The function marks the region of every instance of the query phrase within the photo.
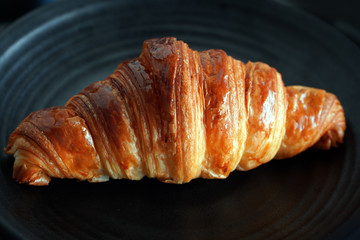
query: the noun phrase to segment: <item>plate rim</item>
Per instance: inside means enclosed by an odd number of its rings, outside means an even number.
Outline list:
[[[70,11],[73,11],[80,6],[82,6],[85,2],[90,5],[101,2],[104,3],[115,3],[114,1],[108,0],[65,0],[61,1],[55,1],[32,11],[18,19],[4,30],[0,35],[0,39],[4,39],[5,41],[0,42],[0,71],[1,73],[2,57],[8,51],[9,47],[18,41],[24,36],[30,33],[36,29],[42,24],[47,24],[45,20],[54,19],[65,13],[63,11],[71,6],[76,7]],[[260,2],[269,4],[274,8],[281,9],[278,11],[287,11],[287,14],[292,14],[315,24],[319,27],[316,28],[323,28],[325,32],[330,33],[338,39],[333,41],[340,41],[346,44],[349,52],[353,52],[354,56],[357,55],[360,61],[360,48],[344,34],[331,25],[311,14],[304,11],[287,6],[279,4],[275,2],[263,1],[257,0],[256,2]],[[17,230],[11,225],[4,218],[0,217],[0,231],[7,230],[9,234],[13,234],[13,238],[20,239],[21,236]],[[353,222],[359,219],[360,214],[358,210],[351,218],[337,229],[349,229],[345,226],[353,226]],[[237,4],[237,1],[227,0],[223,2],[231,4]],[[255,1],[251,1],[251,5],[255,5]],[[213,0],[212,2],[222,2],[221,0],[217,1]],[[27,28],[27,32],[21,31]],[[2,86],[2,82],[0,79],[0,87]],[[335,235],[340,234],[335,231]],[[205,1],[200,4],[206,4]]]

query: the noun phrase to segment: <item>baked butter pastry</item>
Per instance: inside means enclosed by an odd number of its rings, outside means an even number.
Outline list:
[[[221,50],[194,51],[185,43],[170,37],[146,40],[143,44],[143,49],[139,57],[122,62],[112,75],[104,80],[93,83],[71,98],[63,107],[54,107],[34,112],[24,119],[11,135],[5,152],[14,155],[13,177],[18,182],[33,185],[48,185],[52,177],[61,178],[68,178],[98,182],[124,178],[138,180],[145,176],[169,183],[186,183],[196,178],[226,178],[233,170],[250,170],[275,158],[279,159],[290,158],[311,147],[328,149],[341,143],[344,135],[345,123],[344,111],[336,96],[323,90],[301,86],[284,86],[281,75],[277,70],[264,63],[258,62],[244,63],[231,57]]]

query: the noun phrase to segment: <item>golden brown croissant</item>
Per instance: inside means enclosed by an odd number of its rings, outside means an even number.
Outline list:
[[[259,62],[245,64],[229,56],[222,50],[193,51],[185,43],[174,38],[150,39],[144,42],[140,57],[122,62],[113,74],[103,81],[93,83],[68,101],[65,107],[54,107],[32,113],[22,122],[10,136],[6,152],[15,156],[13,177],[19,182],[35,185],[47,185],[51,177],[64,178],[72,178],[94,182],[106,181],[110,178],[116,179],[125,178],[137,180],[145,176],[173,183],[185,183],[195,178],[225,178],[234,170],[249,170],[269,161],[274,158],[289,158],[313,146],[324,149],[328,149],[342,142],[345,128],[344,112],[336,96],[323,90],[299,86],[284,87],[281,76],[274,68]]]

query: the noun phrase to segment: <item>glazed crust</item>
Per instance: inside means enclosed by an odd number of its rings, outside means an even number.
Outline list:
[[[258,62],[245,64],[229,56],[222,50],[210,50],[199,52],[190,49],[187,44],[174,38],[149,39],[144,42],[142,54],[137,58],[125,61],[119,65],[115,72],[106,79],[92,84],[70,99],[64,107],[55,107],[35,112],[29,115],[10,136],[6,152],[15,156],[14,177],[18,182],[36,185],[47,185],[51,177],[68,178],[97,182],[125,178],[138,180],[145,176],[172,183],[185,183],[195,178],[226,178],[234,169],[243,170],[252,169],[275,158],[289,158],[313,146],[324,149],[341,144],[345,129],[345,119],[343,110],[336,96],[323,90],[299,86],[293,86],[285,88],[280,74],[273,68],[264,63]]]

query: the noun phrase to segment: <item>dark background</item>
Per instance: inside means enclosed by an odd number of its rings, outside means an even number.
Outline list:
[[[284,5],[303,10],[321,19],[336,28],[354,42],[360,47],[360,1],[356,0],[263,0],[266,1],[272,1]],[[0,32],[3,30],[14,21],[28,12],[36,8],[54,1],[62,1],[60,0],[0,0]],[[165,0],[163,4],[167,4]]]
[[[335,28],[360,47],[360,1],[356,0],[280,0],[263,0],[266,1],[271,1],[294,8],[300,9],[320,19]],[[0,33],[20,17],[32,10],[54,1],[62,1],[60,0],[0,0]],[[360,239],[360,229],[356,229],[357,226],[350,225],[352,226],[347,226],[346,230],[351,232],[351,236],[347,239]],[[167,4],[165,0],[163,4]],[[3,35],[2,37],[7,37]]]

